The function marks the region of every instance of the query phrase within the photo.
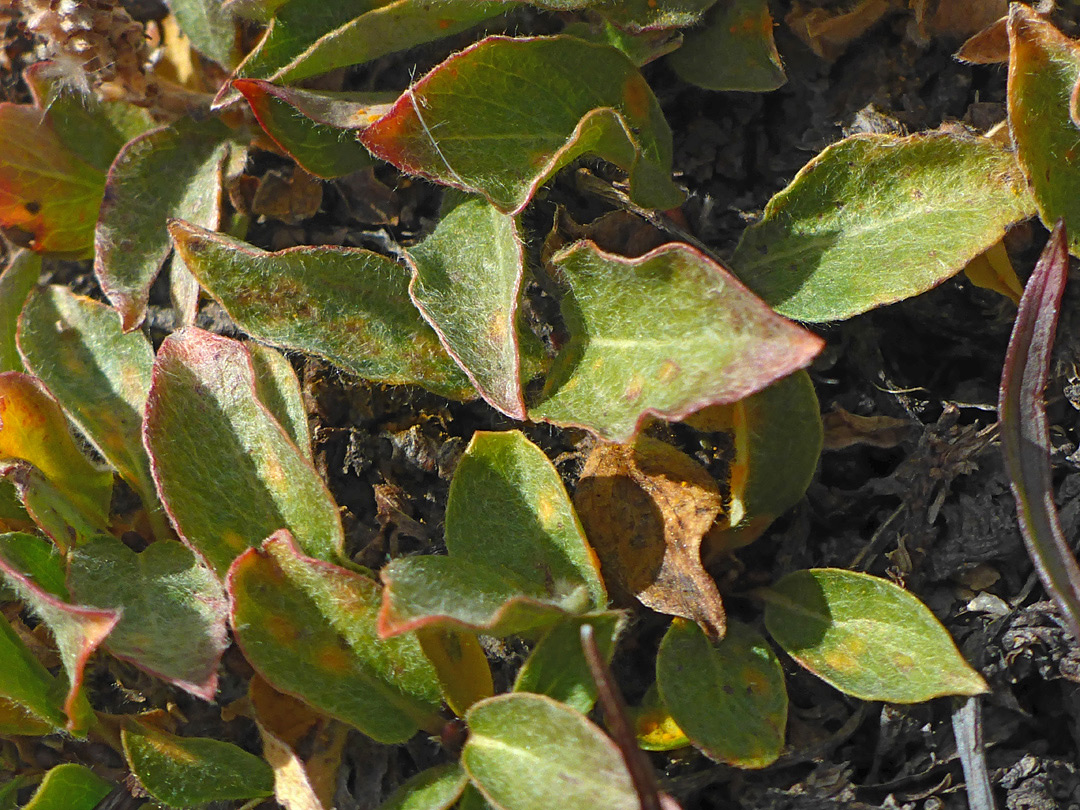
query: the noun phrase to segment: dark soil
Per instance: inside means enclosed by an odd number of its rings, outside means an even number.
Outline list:
[[[819,329],[829,344],[811,370],[823,411],[901,419],[892,441],[827,450],[805,500],[758,541],[714,571],[737,616],[760,624],[758,609],[734,596],[795,569],[826,566],[852,567],[901,582],[930,605],[993,689],[982,701],[986,757],[1000,806],[1015,810],[1080,808],[1080,656],[1034,576],[1017,528],[1014,505],[995,435],[997,387],[1015,307],[1000,295],[972,286],[962,275],[917,298]],[[983,128],[1004,118],[1005,66],[965,66],[952,59],[957,40],[920,41],[906,12],[898,12],[873,27],[832,64],[817,57],[781,24],[776,35],[790,81],[770,94],[712,93],[684,85],[660,63],[645,69],[675,132],[676,170],[692,196],[684,209],[692,230],[722,257],[729,254],[745,226],[815,153],[855,130],[918,131],[958,121]],[[368,385],[315,360],[295,357],[310,409],[318,465],[343,508],[349,546],[357,561],[376,569],[392,556],[442,550],[441,525],[450,476],[473,431],[520,428],[554,460],[572,493],[589,438],[584,432],[513,423],[482,404],[449,403],[415,389]],[[849,699],[785,659],[791,702],[787,752],[778,764],[757,773],[719,766],[691,750],[652,756],[666,786],[686,807],[809,810],[828,808],[965,808],[967,803],[947,699],[916,706],[868,704]],[[382,250],[413,242],[431,226],[440,202],[436,189],[381,168],[374,177],[326,184],[319,212],[294,225],[268,219],[253,226],[248,240],[273,250],[297,244],[352,244]],[[381,747],[354,734],[339,779],[338,810],[373,809],[401,780],[444,757],[437,742],[419,736],[406,747]],[[1063,351],[1049,395],[1059,505],[1068,538],[1080,532],[1079,396],[1072,357]],[[218,710],[163,688],[123,666],[96,685],[113,712],[173,699],[190,721],[183,731],[258,745],[251,726],[241,718],[223,726]],[[645,691],[665,618],[639,608],[615,656],[615,674],[631,702]],[[452,42],[387,59],[345,76],[348,87],[402,87],[415,66],[421,73],[463,42]],[[583,199],[569,169],[533,218],[535,260],[556,200],[582,222],[603,212]],[[1036,223],[1017,227],[1006,242],[1022,278],[1029,273],[1046,232]],[[489,644],[502,687],[509,683],[528,650],[520,641]],[[241,696],[246,671],[242,661],[227,657],[222,704]],[[158,340],[174,322],[162,289],[149,321]],[[56,275],[85,291],[94,287],[84,266],[56,265]],[[199,325],[235,335],[219,307],[206,304]],[[288,164],[272,155],[260,155],[247,168],[253,177]],[[547,24],[525,14],[514,23],[530,33]],[[791,3],[773,2],[774,18],[782,20]],[[681,428],[662,431],[672,441],[688,442]],[[534,309],[551,317],[538,291]],[[1068,301],[1061,334],[1071,334]]]

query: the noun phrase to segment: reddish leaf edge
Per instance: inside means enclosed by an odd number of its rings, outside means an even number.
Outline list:
[[[455,179],[450,181],[404,159],[392,141],[399,127],[397,120],[403,114],[414,113],[424,129],[428,129],[419,111],[423,104],[416,100],[416,92],[420,90],[438,74],[445,71],[455,76],[458,69],[454,63],[468,56],[472,51],[496,41],[504,41],[516,44],[553,38],[548,36],[526,37],[513,37],[491,35],[450,56],[406,89],[386,114],[379,118],[358,134],[359,141],[377,158],[385,161],[409,174],[423,178],[434,183],[481,195],[497,209],[511,216],[517,216],[529,205],[539,188],[545,184],[564,159],[568,151],[575,148],[584,130],[594,119],[609,116],[620,126],[638,156],[631,167],[623,167],[631,177],[640,160],[640,149],[632,128],[619,111],[611,107],[597,107],[584,114],[561,146],[553,152],[546,162],[533,169],[532,177],[521,201],[509,209],[494,200],[481,189],[473,187],[463,180],[447,160],[429,131],[428,136],[437,155],[448,172]],[[388,129],[388,136],[380,137],[382,128]]]
[[[638,257],[628,257],[605,251],[590,240],[580,240],[560,249],[550,260],[555,265],[573,251],[591,249],[604,260],[620,262],[629,268],[643,264],[667,252],[686,252],[691,259],[700,260],[722,279],[724,284],[744,293],[752,300],[749,305],[776,319],[792,338],[786,362],[781,363],[776,356],[785,354],[774,350],[767,354],[763,352],[747,359],[759,367],[770,362],[775,368],[755,383],[746,385],[725,396],[704,396],[695,399],[680,408],[666,410],[655,408],[645,408],[638,417],[631,432],[625,435],[601,435],[595,426],[582,421],[548,419],[533,413],[528,414],[530,419],[563,427],[584,429],[608,441],[631,442],[652,418],[678,422],[708,406],[734,403],[762,390],[781,379],[797,371],[808,367],[825,346],[825,340],[805,327],[779,314],[723,265],[696,247],[682,242],[672,242],[661,245]],[[538,401],[531,402],[530,409],[541,405],[547,397],[541,396]]]
[[[1022,296],[1005,360],[999,393],[999,420],[1002,448],[1017,508],[1018,522],[1030,557],[1045,589],[1054,601],[1075,641],[1080,641],[1080,568],[1066,541],[1054,501],[1050,457],[1049,425],[1043,400],[1043,392],[1047,383],[1061,300],[1066,282],[1069,258],[1065,224],[1058,220]]]
[[[69,719],[67,726],[69,731],[74,730],[78,697],[83,683],[86,665],[93,654],[118,624],[122,615],[122,609],[104,609],[70,603],[46,591],[32,579],[26,576],[0,558],[0,570],[7,576],[20,582],[23,587],[35,593],[36,597],[55,609],[72,617],[77,621],[99,624],[99,634],[95,637],[87,637],[86,642],[81,645],[75,664],[75,671],[71,677],[63,708]]]
[[[184,349],[176,345],[183,340],[199,340],[215,342],[221,345],[235,344],[242,351],[249,372],[248,379],[250,393],[257,406],[277,428],[284,439],[295,447],[298,455],[303,458],[303,454],[281,424],[259,397],[255,382],[256,377],[251,353],[242,342],[211,333],[194,326],[189,326],[176,331],[166,337],[158,351],[153,368],[150,389],[144,411],[142,426],[142,441],[148,457],[151,475],[160,501],[177,536],[196,557],[204,565],[221,581],[221,577],[205,554],[183,532],[168,500],[163,496],[161,486],[161,472],[156,458],[151,448],[151,427],[149,417],[162,398],[160,388],[166,375],[157,360],[165,350],[178,351]],[[336,503],[320,475],[319,480],[330,499]],[[338,547],[337,552],[341,555],[342,549]]]

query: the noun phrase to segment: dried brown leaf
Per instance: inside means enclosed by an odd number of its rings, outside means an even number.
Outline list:
[[[723,507],[722,497],[708,472],[683,452],[655,439],[641,435],[634,444],[598,444],[587,459],[575,496],[575,506],[591,544],[599,557],[604,578],[617,600],[633,596],[652,610],[697,621],[712,636],[723,637],[726,625],[723,604],[715,584],[701,563],[701,542]]]

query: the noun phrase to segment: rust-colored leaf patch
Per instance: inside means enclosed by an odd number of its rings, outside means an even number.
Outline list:
[[[633,444],[599,444],[589,456],[577,487],[575,505],[587,535],[601,562],[603,576],[617,600],[632,596],[656,611],[697,621],[711,636],[723,637],[726,625],[724,607],[714,582],[702,566],[700,552],[702,539],[723,507],[722,496],[708,472],[680,450],[643,435]]]

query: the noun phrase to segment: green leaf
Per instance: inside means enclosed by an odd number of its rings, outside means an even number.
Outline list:
[[[90,515],[81,504],[70,498],[68,494],[48,480],[33,464],[23,461],[1,460],[0,465],[0,474],[14,486],[20,500],[33,523],[54,541],[58,548],[65,551],[107,530],[107,518],[100,515]]]
[[[112,790],[112,784],[102,779],[87,767],[76,763],[66,763],[56,766],[47,772],[28,803],[24,805],[23,810],[95,810],[99,804]]]
[[[1039,261],[1028,280],[1017,314],[1004,365],[999,394],[999,426],[1002,448],[1016,504],[1018,519],[1027,550],[1044,587],[1057,605],[1074,638],[1080,638],[1080,568],[1063,529],[1055,503],[1051,458],[1050,427],[1043,396],[1049,379],[1058,317],[1069,268],[1065,223],[1058,221]]]
[[[15,340],[18,317],[28,296],[35,287],[41,274],[41,256],[28,250],[17,249],[11,253],[10,258],[0,277],[0,372],[15,371],[20,372],[25,370],[17,349]]]
[[[142,323],[151,285],[157,276],[171,248],[165,224],[168,217],[181,217],[207,227],[217,227],[221,216],[222,169],[229,154],[228,130],[215,119],[196,123],[189,119],[182,119],[176,124],[153,130],[129,142],[112,164],[95,234],[95,272],[105,294],[122,315],[124,331],[129,331]]]
[[[214,739],[195,737],[180,737],[134,721],[129,721],[129,725],[120,733],[126,759],[133,773],[153,799],[174,807],[202,805],[212,801],[242,800],[273,795],[274,777],[270,766],[260,758],[230,743]]]
[[[560,305],[571,337],[557,356],[539,402],[529,409],[530,417],[565,426],[587,427],[609,441],[631,440],[648,414],[676,420],[710,404],[736,401],[809,363],[823,345],[817,336],[779,317],[717,264],[686,244],[664,245],[634,260],[603,252],[590,242],[577,242],[552,257],[568,288]]]
[[[662,641],[657,660],[657,684],[659,692],[673,719],[695,746],[716,761],[742,768],[763,768],[775,762],[783,748],[788,708],[788,699],[782,667],[766,641],[753,629],[737,621],[729,621],[724,639],[717,641],[709,639],[695,623],[675,619]]]
[[[985,682],[962,658],[944,627],[918,598],[885,580],[860,573],[838,569],[811,569],[791,573],[769,588],[758,592],[766,601],[765,624],[773,638],[797,662],[839,690],[858,698],[899,703],[916,703],[944,695],[972,695],[988,691]]]
[[[147,110],[125,101],[101,101],[92,93],[82,93],[65,85],[52,62],[36,62],[24,71],[24,78],[39,109],[46,110],[54,131],[66,148],[102,173],[107,173],[114,159],[128,141],[155,127],[154,119]]]
[[[727,526],[721,533],[710,532],[710,550],[715,553],[719,545],[729,548],[745,545],[760,536],[773,520],[801,500],[817,468],[823,441],[823,429],[819,403],[809,373],[799,371],[732,405],[713,406],[691,415],[686,423],[705,432],[725,431],[731,434],[734,446],[734,457],[729,468]]]
[[[671,181],[672,136],[655,96],[633,63],[617,49],[564,36],[528,38],[490,37],[447,59],[406,91],[389,113],[366,129],[360,139],[377,156],[408,172],[468,191],[481,193],[500,209],[513,214],[523,209],[538,187],[561,168],[583,154],[592,154],[616,164],[630,174],[630,195],[637,204],[647,208],[669,209],[682,203],[682,194]]]
[[[427,626],[449,626],[470,629],[496,636],[524,634],[565,621],[571,615],[588,610],[589,597],[584,584],[569,585],[560,590],[553,582],[546,588],[503,569],[475,561],[450,557],[428,555],[395,559],[382,568],[380,573],[385,589],[378,627],[380,636],[385,638]]]
[[[306,553],[324,560],[337,560],[344,542],[338,509],[321,478],[257,395],[253,368],[248,351],[239,343],[189,326],[167,337],[158,351],[145,417],[144,434],[158,491],[181,537],[222,576],[239,553],[258,544],[278,528],[289,527]]]
[[[399,787],[379,806],[379,810],[448,810],[460,798],[468,783],[468,778],[460,764],[455,762],[436,766],[420,772]]]
[[[231,621],[236,639],[250,663],[276,690],[298,697],[321,711],[357,727],[368,736],[385,743],[404,742],[421,728],[436,734],[444,724],[437,713],[441,700],[436,674],[412,635],[383,641],[377,637],[375,623],[380,600],[380,587],[368,577],[301,555],[286,531],[273,534],[260,548],[247,551],[236,560],[230,570],[227,584],[232,603]]]
[[[176,541],[159,539],[138,554],[113,537],[104,534],[76,548],[71,554],[67,582],[73,596],[82,604],[110,609],[120,614],[120,621],[104,643],[107,651],[145,671],[206,700],[213,700],[217,685],[218,664],[228,641],[226,629],[227,599],[213,572],[198,561],[190,550]]]
[[[108,471],[99,469],[86,458],[76,444],[69,430],[67,420],[56,401],[36,378],[17,372],[0,373],[0,458],[21,459],[31,463],[68,499],[96,524],[107,524],[112,491],[112,475]]]
[[[1010,48],[1008,79],[1008,108],[1010,128],[1016,148],[1016,158],[1030,186],[1041,220],[1050,229],[1059,218],[1064,218],[1070,238],[1070,252],[1080,255],[1080,205],[1074,192],[1080,177],[1076,159],[1077,128],[1075,87],[1080,79],[1080,44],[1064,35],[1049,21],[1037,15],[1027,6],[1011,3],[1008,27]]]
[[[37,107],[0,102],[0,154],[5,155],[0,167],[0,225],[10,239],[39,253],[85,254],[93,247],[95,222],[105,189],[105,173],[78,158],[57,134],[47,113]]]
[[[962,270],[970,260],[997,242],[1011,224],[1034,214],[1034,204],[1010,151],[983,137],[937,132],[901,137],[890,135],[855,135],[830,146],[808,163],[788,186],[769,201],[762,220],[744,232],[732,260],[734,272],[779,313],[799,320],[817,322],[841,319],[924,292]]]
[[[17,793],[25,786],[33,783],[34,777],[28,774],[15,777],[8,781],[0,785],[0,810],[18,810],[17,801]]]
[[[476,704],[466,717],[471,732],[462,753],[462,762],[472,781],[492,804],[504,810],[550,810],[553,795],[564,807],[585,808],[593,807],[607,810],[639,810],[640,803],[619,750],[601,730],[578,712],[550,698],[522,693],[497,696]]]
[[[442,0],[435,7],[427,0],[393,0],[381,3],[369,0],[347,3],[328,3],[323,0],[292,0],[277,11],[263,38],[236,72],[241,76],[259,78],[282,83],[291,83],[337,68],[361,63],[465,30],[482,21],[501,14],[517,4],[468,0]],[[217,104],[229,103],[231,97],[218,95]]]
[[[322,356],[360,377],[388,384],[417,384],[447,398],[463,400],[476,397],[468,379],[443,348],[435,332],[424,321],[408,297],[409,272],[393,260],[366,250],[336,247],[301,247],[272,253],[181,221],[172,221],[169,227],[178,251],[202,285],[247,333],[270,344]]]
[[[245,344],[250,354],[255,374],[256,395],[277,420],[305,457],[311,462],[311,436],[299,381],[289,360],[274,348],[252,342]]]
[[[766,0],[735,0],[729,3],[717,3],[709,12],[704,26],[686,33],[682,47],[667,60],[682,80],[710,90],[763,92],[774,90],[786,83],[786,76],[773,40],[773,22]]]
[[[154,352],[142,332],[122,333],[119,316],[113,308],[73,293],[63,286],[50,286],[31,295],[19,320],[18,344],[26,365],[49,389],[110,465],[138,492],[151,515],[157,536],[169,536],[168,525],[156,493],[140,431],[142,412],[149,392]]]
[[[607,20],[599,19],[591,21],[581,21],[568,24],[563,28],[561,33],[591,42],[606,44],[623,52],[638,68],[680,48],[684,36],[679,32],[666,29],[648,30],[632,33],[617,27]]]
[[[433,234],[408,252],[416,266],[409,289],[412,300],[484,399],[500,412],[521,421],[526,418],[522,389],[518,341],[517,309],[523,271],[523,248],[514,218],[502,213],[478,196],[457,197],[449,207],[444,204],[444,214]]]
[[[580,631],[581,625],[587,623],[593,626],[597,645],[605,659],[610,662],[614,649],[616,638],[626,623],[625,615],[621,611],[589,614],[561,622],[548,630],[533,649],[525,663],[519,671],[512,691],[542,694],[555,699],[584,714],[591,711],[597,700],[597,689],[582,650]]]
[[[0,478],[0,527],[7,529],[24,528],[33,520],[24,507],[20,496],[11,478]]]
[[[238,60],[237,35],[237,26],[232,13],[220,0],[170,0],[170,9],[173,13],[180,28],[190,40],[193,47],[200,53],[226,68],[232,68]]]
[[[544,453],[518,430],[493,432],[476,431],[458,464],[450,488],[445,519],[446,546],[451,556],[508,571],[535,585],[567,591],[583,584],[587,589],[591,607],[601,609],[607,606],[607,596],[597,562],[557,471]]]
[[[704,12],[717,0],[530,0],[530,5],[557,11],[588,9],[593,10],[620,27],[632,31],[687,27],[699,23]]]
[[[72,723],[78,723],[80,716],[88,710],[82,691],[84,671],[90,657],[121,619],[118,611],[100,609],[72,603],[64,582],[63,561],[53,545],[46,539],[22,533],[0,534],[0,573],[21,599],[49,629],[56,644],[69,686],[63,709]]]
[[[67,683],[52,676],[20,639],[6,619],[0,617],[0,697],[22,708],[33,717],[48,723],[54,729],[71,728],[64,710],[65,697],[68,691]]]
[[[369,114],[373,121],[384,109],[376,106],[377,113],[370,114],[372,104],[364,104],[361,97],[354,94],[317,94],[312,91],[282,87],[257,79],[236,79],[232,85],[243,94],[262,128],[278,147],[310,174],[326,179],[336,178],[373,165],[375,161],[350,130],[364,125]],[[308,111],[316,104],[324,108],[345,108],[351,115],[340,109],[335,117],[343,123],[353,123],[349,128],[335,128],[312,118]]]

